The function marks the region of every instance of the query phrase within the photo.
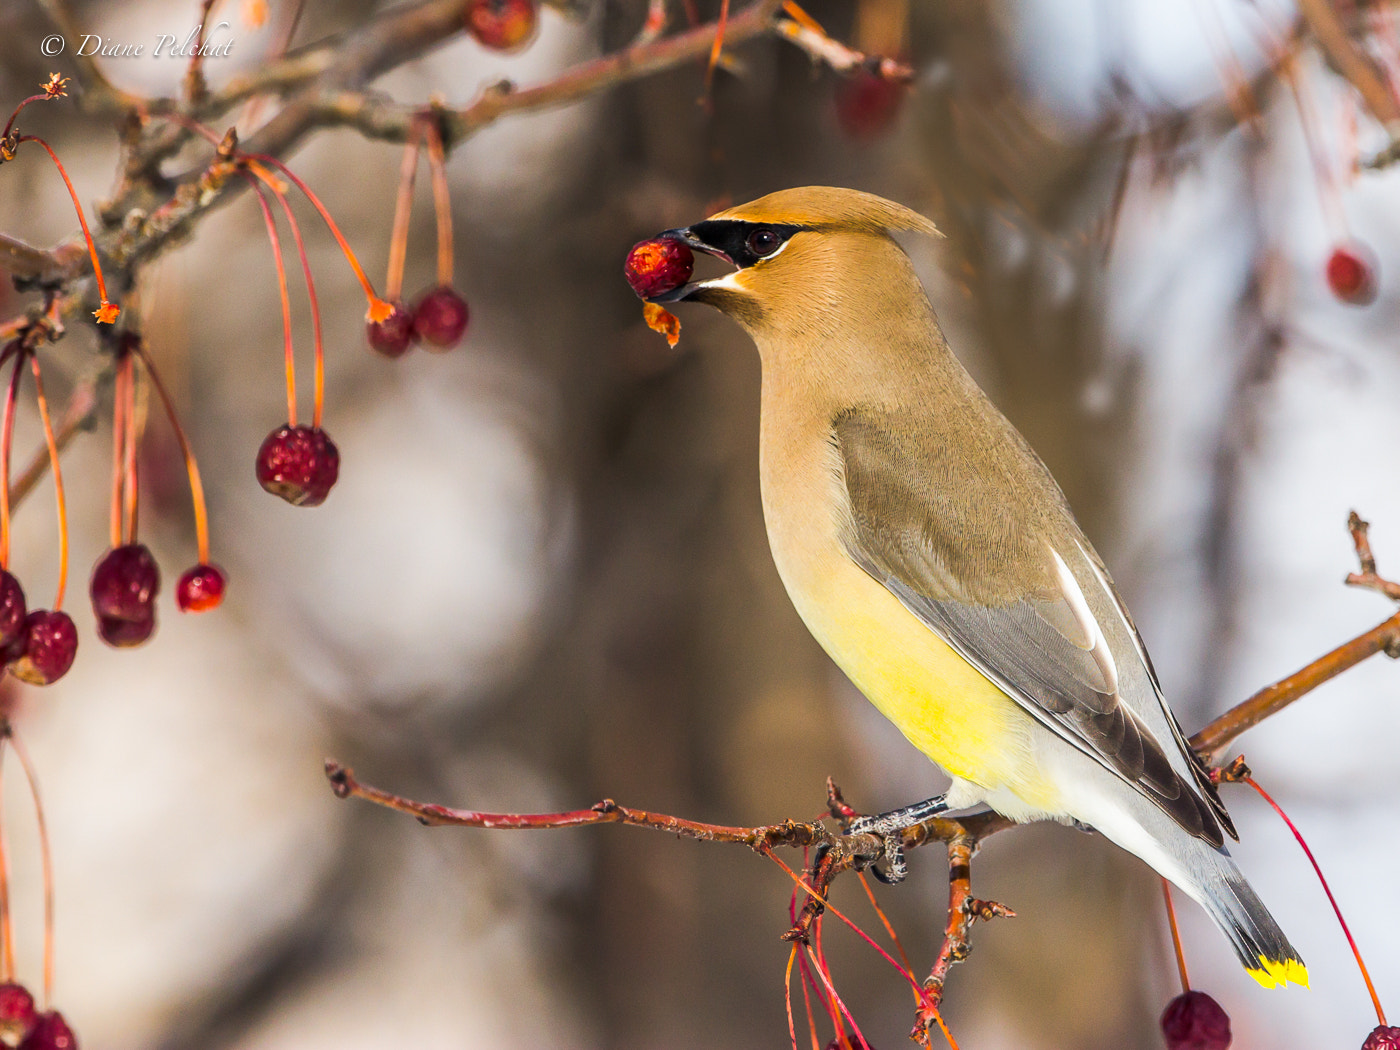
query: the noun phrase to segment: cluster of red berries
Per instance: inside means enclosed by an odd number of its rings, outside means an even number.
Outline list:
[[[393,308],[387,317],[367,322],[367,336],[370,347],[389,358],[400,357],[418,342],[428,349],[439,353],[458,345],[466,331],[470,314],[466,302],[453,288],[454,255],[450,193],[446,175],[444,146],[437,113],[430,111],[419,116],[405,146],[390,247],[385,295]],[[425,143],[428,154],[437,223],[437,284],[420,295],[410,307],[401,298],[407,243],[420,146]],[[468,9],[468,25],[474,13],[495,7],[491,0],[481,0]]]
[[[66,674],[75,659],[78,642],[76,626],[68,614],[60,610],[28,609],[25,594],[17,578],[6,570],[0,569],[0,659],[9,671],[22,680],[34,685],[47,685]]]
[[[22,985],[14,982],[0,983],[0,1044],[20,1050],[77,1050],[79,1043],[60,1012],[53,1010],[38,1012],[32,995]]]

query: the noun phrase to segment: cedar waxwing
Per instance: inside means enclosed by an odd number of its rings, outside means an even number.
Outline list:
[[[814,636],[862,692],[920,749],[953,777],[945,796],[851,825],[884,837],[889,876],[903,877],[897,830],[939,812],[984,803],[1017,822],[1050,819],[1092,827],[1151,866],[1200,903],[1225,933],[1245,967],[1263,986],[1308,982],[1304,964],[1235,865],[1223,843],[1236,832],[1215,788],[1164,699],[1145,647],[1103,563],[1084,535],[1045,465],[953,356],[911,263],[890,231],[938,232],[930,220],[900,205],[849,189],[811,187],[781,191],[664,235],[733,264],[737,270],[656,296],[654,302],[705,302],[735,319],[756,342],[762,366],[760,471],[765,522],[776,566],[796,609]]]

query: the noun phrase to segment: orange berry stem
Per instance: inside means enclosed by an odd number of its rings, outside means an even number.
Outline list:
[[[262,187],[252,174],[245,172],[245,176],[253,187],[264,217],[275,260],[284,323],[285,372],[288,398],[288,426],[296,426],[296,394],[291,315],[289,297],[280,241],[276,228],[275,220]]]
[[[1351,949],[1372,1001],[1380,1026],[1385,1026],[1387,1021],[1375,988],[1358,947],[1323,874],[1311,850],[1297,828],[1275,800],[1251,777],[1245,777],[1244,781],[1256,790],[1288,827],[1309,860],[1330,903]]]
[[[791,947],[787,964],[785,970],[785,1003],[790,1039],[792,1050],[798,1050],[798,1046],[792,1004],[792,975],[797,955],[797,946],[795,942]]]
[[[41,369],[37,354],[30,354],[30,362],[36,385],[36,398],[50,459],[54,483],[59,529],[60,559],[59,576],[53,610],[60,610],[65,592],[69,558],[69,541],[65,493],[61,471],[59,451],[43,387]]]
[[[8,851],[3,816],[3,778],[0,776],[0,965],[4,982],[13,982],[15,973],[13,942],[13,934],[9,903],[9,874]],[[3,772],[4,745],[9,735],[7,731],[0,735],[0,773]]]
[[[901,941],[888,918],[876,899],[864,872],[858,871],[857,876],[873,908],[897,950],[905,970],[912,972],[912,965],[904,948]]]
[[[713,80],[714,71],[721,57],[724,36],[727,25],[730,4],[728,0],[722,0],[716,26],[716,31],[706,69],[704,84],[705,98],[709,98]]]
[[[179,421],[173,401],[158,374],[151,358],[139,344],[136,351],[140,356],[149,378],[163,405],[185,460],[191,491],[196,532],[199,564],[209,564],[208,517],[205,496],[200,474],[192,448],[186,434]]]
[[[440,129],[435,115],[425,123],[427,148],[432,181],[437,227],[437,269],[438,285],[451,286],[453,278],[454,254],[451,198],[445,167],[445,158]]]
[[[89,252],[99,293],[100,305],[94,315],[99,323],[113,323],[120,312],[120,308],[108,300],[105,282],[95,246],[82,208],[75,190],[67,173],[57,155],[47,143],[39,137],[26,135],[18,138],[17,142],[32,141],[37,142],[50,156],[57,168],[69,192],[79,220]]]
[[[391,305],[378,297],[348,243],[327,210],[319,199],[302,180],[277,158],[267,154],[252,154],[249,158],[274,167],[298,187],[316,209],[325,222],[362,286],[368,302],[368,320],[381,321],[387,318],[392,311]]]
[[[1170,883],[1165,879],[1161,879],[1162,887],[1167,916],[1173,943],[1183,994],[1190,992],[1190,982],[1182,942],[1180,935],[1171,892]]]
[[[405,262],[420,141],[421,126],[419,122],[415,122],[409,133],[401,163],[400,180],[396,201],[386,277],[386,298],[392,302],[401,298]]]
[[[43,974],[44,978],[43,1004],[45,1011],[50,1010],[54,975],[54,883],[50,842],[37,774],[27,752],[16,733],[11,729],[10,739],[24,772],[35,806],[37,828],[39,840],[43,880],[45,928]]]
[[[0,356],[0,364],[12,354],[16,356],[11,378],[7,391],[2,424],[0,424],[0,569],[7,569],[10,544],[11,518],[10,495],[10,468],[14,421],[22,355],[24,351],[17,342],[7,347]]]
[[[125,362],[126,378],[124,389],[125,398],[124,465],[125,486],[124,491],[126,542],[135,543],[137,538],[138,522],[139,482],[137,452],[139,424],[137,414],[136,381],[134,359],[128,356]]]
[[[110,547],[115,548],[122,545],[122,510],[125,487],[124,462],[123,452],[125,443],[126,413],[125,382],[126,374],[126,361],[130,353],[124,348],[116,365],[113,396],[113,443],[112,490],[109,535]]]
[[[828,35],[820,23],[792,0],[782,0],[782,9],[791,19],[807,29],[824,37]]]
[[[313,327],[314,354],[313,405],[313,427],[320,428],[322,420],[324,395],[324,362],[322,321],[312,273],[299,225],[285,195],[275,181],[254,166],[253,172],[265,182],[269,190],[279,202],[290,226],[306,282]]]

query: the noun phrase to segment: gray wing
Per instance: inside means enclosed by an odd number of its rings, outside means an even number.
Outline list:
[[[920,434],[913,414],[898,419],[869,410],[851,410],[834,419],[832,437],[852,516],[843,538],[849,555],[925,624],[1044,725],[1143,793],[1189,833],[1220,847],[1223,828],[1234,834],[1228,816],[1171,714],[1156,693],[1172,737],[1162,742],[1121,697],[1118,663],[1067,562],[1095,562],[1052,478],[1016,431],[1000,417],[942,418],[937,435]],[[1158,691],[1142,645],[1107,576],[1092,565],[1134,645],[1122,656],[1139,662],[1132,679]],[[1166,747],[1177,750],[1185,763],[1173,764]],[[942,454],[950,446],[958,448],[957,456]]]

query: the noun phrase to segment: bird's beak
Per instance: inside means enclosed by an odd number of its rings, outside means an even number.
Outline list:
[[[695,251],[722,259],[730,265],[734,265],[733,259],[725,252],[714,247],[698,237],[688,228],[680,228],[664,231],[657,235],[658,239],[669,238],[679,240]],[[707,281],[693,281],[666,292],[648,298],[648,302],[660,304],[679,302],[688,299],[697,291],[713,282]]]

